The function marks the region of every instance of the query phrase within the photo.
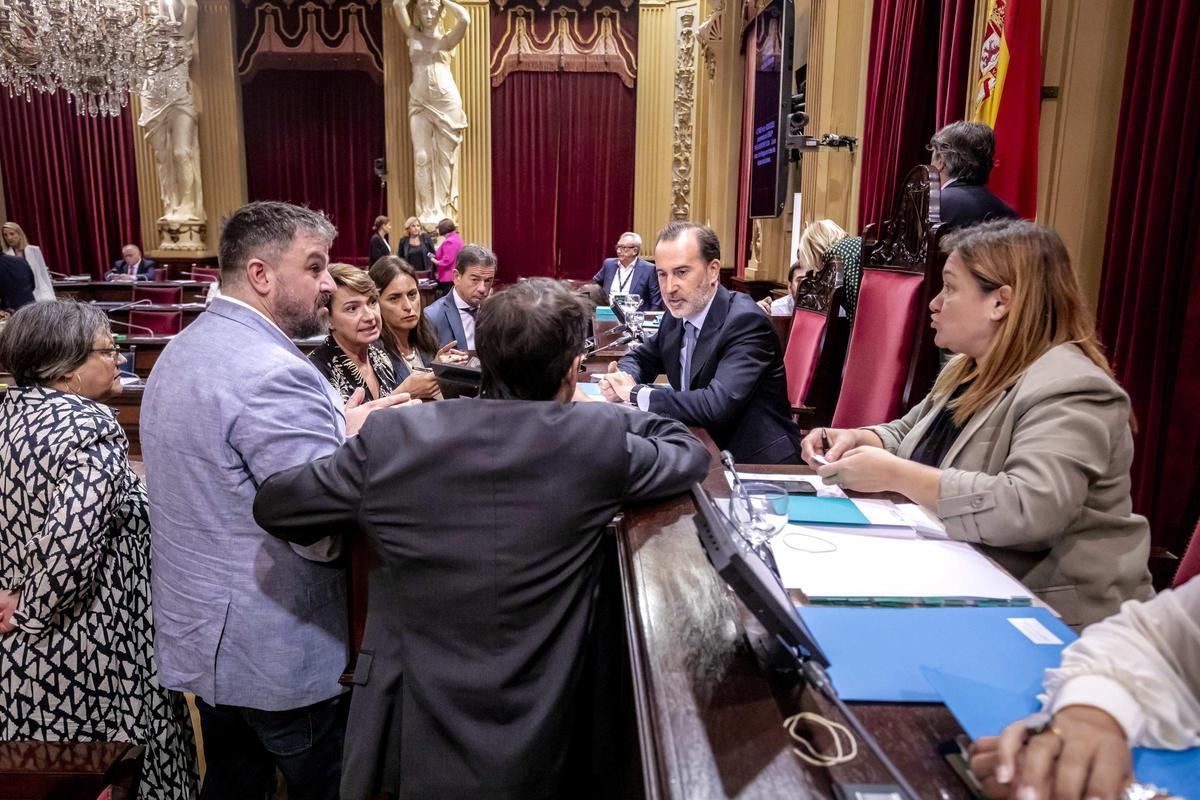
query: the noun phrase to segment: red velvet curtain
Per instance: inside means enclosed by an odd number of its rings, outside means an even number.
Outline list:
[[[64,93],[48,94],[32,93],[30,102],[0,90],[0,162],[8,219],[21,225],[31,243],[40,246],[50,270],[102,277],[106,264],[118,258],[124,243],[140,243],[139,206],[132,137],[140,134],[127,107],[117,118],[78,116]],[[143,243],[144,249],[157,243]]]
[[[914,165],[929,160],[924,147],[938,127],[962,118],[975,55],[970,50],[975,0],[875,0],[868,65],[866,118],[862,155],[862,171],[859,213],[860,227],[889,218],[899,179]],[[929,86],[937,86],[936,94],[929,91]]]
[[[939,40],[937,90],[934,130],[964,118],[968,88],[971,82],[972,66],[978,59],[970,51],[972,39],[975,4],[976,0],[942,0]]]
[[[364,71],[263,70],[242,86],[248,193],[250,200],[283,200],[324,210],[339,231],[331,250],[331,259],[367,267],[371,224],[386,203],[372,163],[385,154],[383,89]]]
[[[1099,332],[1108,349],[1117,377],[1129,393],[1138,422],[1133,479],[1134,510],[1149,517],[1155,542],[1181,556],[1200,509],[1200,425],[1195,424],[1200,398],[1200,151],[1195,145],[1200,139],[1200,3],[1163,3],[1146,1],[1135,3],[1128,50],[1099,307]]]
[[[603,73],[519,72],[508,75],[492,92],[493,235],[500,281],[510,282],[520,277],[543,276],[588,280],[597,272],[604,258],[615,254],[614,246],[620,234],[632,227],[636,103],[634,91],[625,87],[616,75]]]

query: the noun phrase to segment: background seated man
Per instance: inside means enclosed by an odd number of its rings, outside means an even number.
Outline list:
[[[359,435],[328,457],[272,476],[259,488],[255,518],[267,531],[296,543],[313,542],[333,531],[357,524],[381,562],[370,576],[368,617],[349,718],[341,797],[366,797],[389,791],[405,798],[478,796],[497,800],[581,796],[597,781],[596,767],[567,758],[594,731],[578,722],[602,711],[584,704],[590,694],[582,681],[594,635],[596,599],[605,552],[600,546],[606,525],[624,504],[678,493],[707,474],[707,450],[680,423],[604,403],[571,403],[588,320],[580,301],[561,283],[539,278],[514,284],[484,303],[479,313],[478,349],[483,371],[481,399],[455,399],[410,409],[409,414],[373,414]]]
[[[624,232],[616,245],[617,257],[605,259],[601,268],[593,278],[593,282],[605,291],[608,295],[619,294],[637,294],[641,299],[641,311],[663,311],[661,295],[654,265],[640,257],[642,242],[641,238],[636,232]]]
[[[1200,747],[1200,577],[1144,602],[1128,601],[1117,614],[1086,629],[1080,638],[1063,651],[1061,668],[1046,671],[1044,710],[1053,715],[1051,724],[1039,732],[1030,731],[1024,720],[1011,724],[1000,737],[982,737],[974,747],[970,763],[989,797],[1115,798],[1133,778],[1130,746],[1176,749]]]
[[[1015,210],[989,190],[986,185],[994,164],[995,138],[992,129],[983,122],[959,121],[950,124],[937,131],[928,146],[932,153],[931,166],[938,170],[941,180],[940,218],[943,224],[943,232],[990,220],[1015,218],[1019,216]]]
[[[789,267],[788,278],[788,291],[784,296],[773,299],[767,296],[758,302],[759,307],[766,313],[773,316],[793,316],[795,308],[795,298],[800,282],[805,276],[804,264],[800,261],[796,261]]]
[[[122,258],[114,262],[111,269],[105,275],[105,281],[155,281],[157,272],[157,264],[154,260],[143,256],[139,248],[132,244],[127,244],[122,249]]]
[[[476,314],[483,300],[489,296],[495,278],[497,263],[494,253],[482,245],[471,244],[463,247],[456,256],[454,275],[451,290],[430,305],[426,311],[426,316],[433,326],[439,348],[454,342],[457,349],[475,351],[475,326]]]
[[[729,450],[739,462],[773,464],[800,463],[800,432],[792,418],[786,392],[786,380],[779,341],[769,321],[748,295],[730,291],[719,285],[720,247],[716,234],[708,227],[685,221],[674,221],[660,231],[655,253],[657,274],[669,315],[665,315],[658,333],[611,367],[609,376],[599,385],[607,400],[628,403],[706,429],[718,446]],[[669,377],[670,389],[646,385],[664,372]]]

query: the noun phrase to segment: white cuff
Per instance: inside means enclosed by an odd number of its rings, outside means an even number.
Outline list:
[[[1109,714],[1121,725],[1128,741],[1132,744],[1136,739],[1144,723],[1145,715],[1137,701],[1121,683],[1107,676],[1091,674],[1074,677],[1064,682],[1048,704],[1048,710],[1053,714],[1068,706],[1079,705],[1095,707]]]
[[[644,411],[649,411],[650,401],[650,395],[654,390],[649,385],[645,385],[643,389],[637,393],[636,402],[638,408]]]

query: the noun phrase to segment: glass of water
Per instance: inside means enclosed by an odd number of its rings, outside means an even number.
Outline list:
[[[732,517],[740,532],[751,546],[757,548],[782,531],[787,522],[788,510],[788,496],[786,490],[779,485],[766,482],[743,482],[740,488],[735,488],[731,502]]]

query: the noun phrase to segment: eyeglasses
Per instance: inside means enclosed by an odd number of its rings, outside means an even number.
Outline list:
[[[622,250],[626,251],[631,250],[638,250],[637,246],[633,245],[627,245],[617,244],[616,247],[617,250]]]
[[[101,353],[105,355],[105,357],[114,362],[118,361],[121,356],[121,350],[117,347],[110,347],[106,348],[94,348],[89,352],[96,353]]]

